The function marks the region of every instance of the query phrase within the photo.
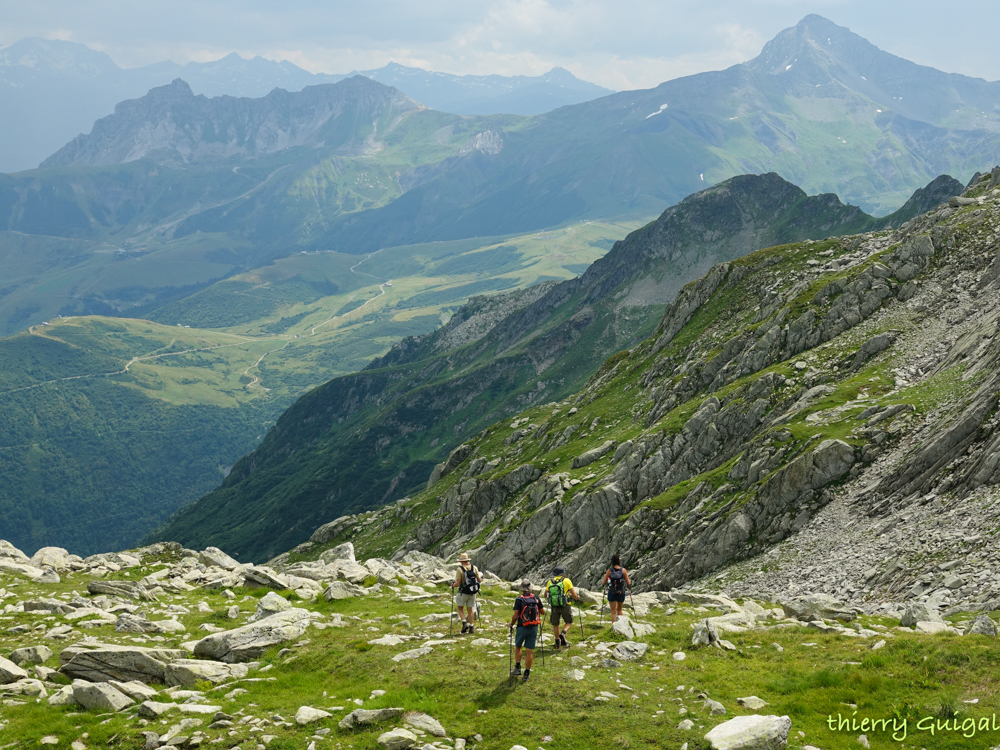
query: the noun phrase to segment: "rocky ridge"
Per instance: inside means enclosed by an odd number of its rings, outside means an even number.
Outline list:
[[[946,607],[996,608],[995,487],[996,330],[999,311],[1000,169],[976,177],[965,193],[894,229],[766,250],[720,265],[681,293],[649,340],[608,361],[576,397],[535,409],[480,433],[435,471],[431,488],[378,514],[342,520],[336,541],[350,538],[364,547],[373,528],[384,536],[396,524],[405,532],[398,555],[415,548],[447,555],[471,547],[481,563],[506,576],[526,566],[537,573],[558,562],[597,578],[609,549],[631,561],[639,589],[734,586],[734,590],[766,598],[801,588],[835,594],[869,610],[920,596]],[[911,535],[944,516],[956,524]],[[731,572],[719,569],[749,557]]]

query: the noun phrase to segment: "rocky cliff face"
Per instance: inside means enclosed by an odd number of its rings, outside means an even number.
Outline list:
[[[258,157],[296,146],[327,147],[349,156],[380,150],[381,140],[408,114],[420,108],[418,104],[395,89],[358,76],[335,83],[310,86],[295,94],[277,88],[261,99],[195,96],[183,79],[151,90],[146,96],[117,104],[114,114],[97,121],[90,135],[80,135],[42,163],[42,167],[118,164],[133,161],[155,154],[162,163],[201,164]]]
[[[405,340],[363,372],[331,381],[299,401],[285,414],[257,451],[239,462],[222,487],[186,510],[157,533],[157,539],[211,540],[265,558],[305,540],[314,526],[345,511],[355,512],[400,498],[425,483],[432,468],[449,450],[502,417],[577,391],[605,358],[649,335],[665,306],[685,284],[719,262],[736,258],[762,246],[868,227],[874,219],[830,195],[810,196],[774,174],[740,176],[693,195],[619,243],[579,279],[471,302],[447,326],[426,337]]]
[[[599,575],[611,551],[623,554],[642,588],[687,586],[731,563],[756,556],[814,526],[829,507],[889,529],[927,504],[950,510],[976,497],[987,505],[998,497],[1000,442],[995,437],[1000,349],[996,345],[1000,303],[1000,168],[976,180],[965,193],[894,229],[769,248],[717,266],[681,292],[648,340],[608,360],[575,397],[526,411],[508,423],[494,425],[460,447],[436,470],[430,488],[367,520],[385,538],[398,525],[400,550],[426,549],[445,555],[472,548],[478,561],[505,576],[527,568],[539,574],[558,562],[585,578]],[[882,582],[899,593],[925,573],[899,565]],[[874,533],[862,558],[878,564],[845,591],[861,591],[889,560],[870,560],[880,544]],[[366,533],[347,520],[340,536],[362,544]],[[836,528],[823,536],[829,548],[812,554],[833,554]],[[954,552],[944,541],[933,548],[938,556]]]

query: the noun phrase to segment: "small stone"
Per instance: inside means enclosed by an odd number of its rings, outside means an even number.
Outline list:
[[[43,737],[39,740],[40,744],[47,745],[57,745],[59,741],[58,737],[54,735],[48,735]]]
[[[627,641],[617,644],[613,650],[613,653],[616,658],[624,662],[635,661],[643,657],[648,649],[648,644],[631,641]]]
[[[426,655],[433,653],[433,649],[429,647],[423,647],[403,652],[392,657],[392,660],[396,662],[407,660],[417,659]]]
[[[573,669],[567,670],[564,674],[565,678],[570,681],[582,681],[586,676],[584,671],[580,669]]]
[[[719,702],[709,699],[704,702],[704,708],[709,710],[710,715],[714,716],[725,715],[726,711],[724,705]]]
[[[774,716],[748,715],[734,718],[715,727],[704,736],[714,750],[781,750],[786,747],[791,721],[788,716]]]
[[[870,749],[870,743],[868,737],[863,734],[857,737],[857,741],[862,747],[866,748],[866,750]]]
[[[678,652],[674,652],[672,656],[673,660],[678,661],[682,661],[686,659],[686,653],[679,651]]]
[[[694,725],[693,721],[689,719],[685,719],[680,722],[677,726],[678,729],[683,730],[688,730],[692,729]]]
[[[770,705],[765,701],[756,696],[747,696],[749,697],[738,698],[737,701],[738,705],[756,711]]]

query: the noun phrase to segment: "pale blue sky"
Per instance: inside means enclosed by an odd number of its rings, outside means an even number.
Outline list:
[[[179,62],[212,60],[231,52],[290,60],[312,71],[335,73],[378,67],[390,61],[453,73],[539,74],[558,64],[580,77],[616,89],[649,87],[676,76],[725,67],[755,56],[767,40],[812,12],[848,27],[889,52],[944,70],[995,80],[1000,79],[1000,55],[996,55],[995,32],[1000,26],[1000,2],[973,0],[960,5],[920,0],[723,0],[697,3],[673,0],[375,0],[367,2],[324,0],[88,0],[0,0],[0,47],[27,36],[70,39],[107,52],[120,66],[129,67],[170,59]]]

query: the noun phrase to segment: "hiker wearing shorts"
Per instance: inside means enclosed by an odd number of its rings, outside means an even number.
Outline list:
[[[611,567],[607,570],[601,585],[608,586],[607,596],[609,604],[612,624],[622,613],[627,590],[631,585],[627,570],[621,566],[619,555],[615,554],[611,560]]]
[[[461,634],[475,634],[474,617],[476,605],[476,595],[480,588],[481,576],[477,568],[473,566],[467,553],[462,553],[459,558],[459,564],[452,587],[459,589],[455,596],[455,602],[462,625]],[[468,614],[463,613],[464,609]]]
[[[573,620],[572,607],[569,602],[570,596],[578,602],[580,598],[573,585],[572,581],[565,576],[564,567],[558,566],[553,569],[553,577],[545,583],[545,594],[550,606],[550,619],[555,639],[555,650],[559,651],[561,647],[569,647],[565,635],[571,627]],[[560,618],[564,624],[562,631],[560,631]]]
[[[514,676],[521,675],[521,665],[522,647],[526,651],[525,668],[523,675],[524,683],[528,680],[533,660],[533,653],[544,609],[542,601],[532,593],[532,584],[526,579],[521,582],[521,594],[514,602],[514,610],[510,623],[510,629],[515,630],[515,666],[513,672]]]

